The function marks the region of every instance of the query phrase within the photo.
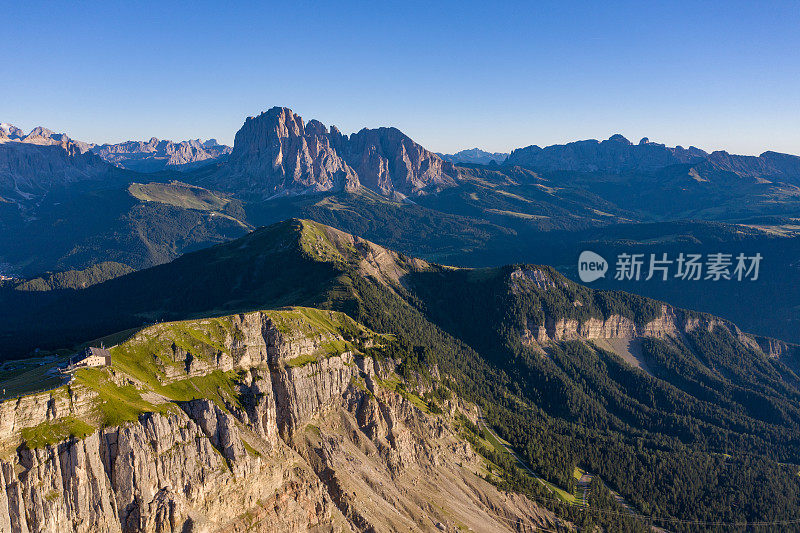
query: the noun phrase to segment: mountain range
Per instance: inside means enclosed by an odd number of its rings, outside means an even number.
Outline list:
[[[32,375],[58,364],[61,351],[41,351],[35,367],[13,386],[30,391],[0,405],[2,412],[0,525],[59,531],[147,531],[340,529],[362,531],[387,529],[454,530],[466,524],[475,531],[519,530],[528,527],[649,531],[653,525],[688,532],[699,523],[773,522],[796,513],[800,484],[797,477],[799,410],[798,346],[746,333],[729,321],[619,291],[597,291],[578,285],[545,265],[517,264],[478,269],[448,267],[405,255],[319,223],[293,219],[256,230],[239,239],[184,255],[172,262],[45,298],[30,310],[2,308],[3,346],[42,343],[55,347],[99,336],[92,344],[111,346],[111,367],[79,369],[68,385],[55,382],[51,391],[30,393]]]
[[[9,123],[1,123],[0,128],[0,143],[14,142],[15,144],[8,145],[8,149],[25,150],[20,144],[43,146],[61,146],[69,154],[84,154],[90,152],[97,155],[103,160],[117,167],[144,173],[150,173],[168,169],[185,171],[222,160],[231,152],[231,147],[220,145],[215,138],[202,142],[198,139],[176,142],[168,140],[160,140],[154,137],[147,141],[130,141],[114,144],[97,144],[74,140],[64,133],[56,133],[44,127],[36,127],[27,134],[19,128]]]
[[[0,280],[0,361],[0,388],[14,400],[0,402],[0,529],[53,531],[356,530],[400,529],[501,531],[527,528],[691,531],[691,524],[772,523],[798,513],[800,362],[797,269],[800,253],[796,214],[800,200],[795,156],[770,153],[750,157],[613,138],[514,150],[503,162],[452,164],[392,128],[365,129],[349,135],[280,107],[246,119],[229,154],[207,158],[200,153],[218,145],[187,144],[191,162],[160,140],[100,150],[39,127],[27,135],[5,124],[0,145],[0,263],[13,276]],[[604,254],[761,253],[765,258],[761,279],[753,283],[597,281],[598,291],[575,283],[577,254],[586,248]],[[85,344],[110,347],[111,366],[79,369],[68,379],[60,372]],[[121,168],[129,160],[152,173]]]
[[[656,171],[675,165],[690,165],[689,172],[697,181],[710,179],[716,172],[732,173],[744,179],[783,181],[797,185],[800,181],[800,156],[767,151],[758,156],[735,155],[724,151],[707,152],[693,146],[686,148],[679,146],[672,148],[643,138],[635,145],[621,135],[615,134],[605,141],[587,140],[541,148],[535,145],[513,150],[506,160],[505,164],[529,167],[543,172],[564,171],[620,173],[638,171]]]
[[[145,173],[155,172],[166,169],[185,171],[197,168],[204,165],[222,161],[231,153],[231,147],[219,144],[215,138],[202,142],[198,139],[176,142],[158,139],[154,137],[147,141],[131,141],[115,144],[94,145],[89,149],[94,153],[98,154],[102,159],[119,167]]]
[[[145,268],[172,260],[187,252],[241,236],[253,228],[293,217],[311,218],[421,258],[463,266],[484,266],[517,261],[551,263],[573,277],[575,256],[588,244],[616,250],[644,249],[712,253],[719,249],[782,250],[765,264],[773,271],[754,285],[735,289],[747,295],[731,299],[715,290],[711,299],[703,282],[688,288],[674,283],[609,285],[734,318],[752,331],[796,341],[800,315],[793,303],[796,254],[796,214],[800,208],[798,156],[768,152],[755,157],[660,145],[644,139],[635,145],[618,134],[603,142],[592,140],[540,148],[533,146],[513,151],[501,165],[454,164],[423,148],[395,128],[366,129],[347,135],[314,119],[307,122],[287,108],[276,107],[244,121],[229,155],[195,161],[201,167],[178,170],[166,164],[157,172],[143,173],[117,167],[92,152],[97,149],[38,127],[28,135],[5,124],[0,150],[0,274],[20,278],[6,286],[49,286],[25,280],[48,279],[63,271],[81,272],[103,263],[118,263],[106,273]],[[153,161],[168,152],[164,141],[126,144],[117,155],[141,162]],[[773,303],[758,315],[748,312],[762,295],[770,293]]]

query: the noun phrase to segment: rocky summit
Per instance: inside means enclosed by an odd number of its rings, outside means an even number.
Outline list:
[[[255,117],[249,117],[236,135],[233,149],[229,161],[216,172],[203,178],[201,182],[207,186],[248,196],[265,198],[331,191],[354,191],[363,186],[385,195],[416,195],[453,185],[457,173],[454,166],[421,146],[395,128],[364,129],[351,135],[344,135],[335,127],[328,128],[316,119],[307,122],[287,108],[275,107]]]

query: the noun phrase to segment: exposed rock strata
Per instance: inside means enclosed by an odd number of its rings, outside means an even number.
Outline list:
[[[295,367],[287,362],[331,339],[280,328],[264,313],[250,313],[231,317],[236,326],[221,339],[225,354],[195,353],[175,347],[158,355],[165,367],[181,366],[186,376],[217,370],[239,371],[236,400],[220,402],[206,399],[161,404],[160,412],[141,414],[136,422],[100,430],[83,439],[71,439],[32,450],[21,446],[0,461],[0,531],[19,533],[47,532],[334,531],[436,530],[436,523],[455,528],[451,512],[457,508],[461,521],[477,531],[528,530],[556,525],[557,519],[525,499],[504,495],[474,474],[479,461],[467,444],[456,437],[443,417],[426,415],[401,395],[379,385],[395,363],[389,360],[380,363],[345,352]],[[49,393],[0,404],[0,422],[5,436],[40,422],[70,415],[86,414],[92,399],[75,391],[72,396]],[[156,325],[138,335],[167,336],[167,325]]]
[[[741,342],[753,349],[775,356],[780,355],[780,347],[776,345],[774,354],[766,352],[753,337],[743,332],[735,325],[719,318],[687,312],[664,305],[660,317],[644,324],[638,324],[626,317],[619,315],[612,315],[604,319],[592,318],[582,321],[571,319],[556,319],[546,316],[544,325],[529,324],[523,336],[529,341],[543,344],[554,341],[652,337],[659,338],[681,337],[700,328],[710,331],[718,327],[726,329]]]

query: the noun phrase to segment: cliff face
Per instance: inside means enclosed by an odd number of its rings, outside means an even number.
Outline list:
[[[442,188],[454,186],[456,173],[454,166],[416,143],[396,128],[365,129],[346,137],[342,136],[337,142],[347,161],[356,171],[362,185],[386,195],[394,192],[407,195],[417,194],[427,188]]]
[[[296,524],[310,526],[332,520],[333,507],[321,484],[307,467],[297,464],[297,458],[287,446],[268,445],[268,441],[250,430],[240,429],[242,422],[205,399],[183,404],[182,409],[161,414],[144,414],[134,423],[97,432],[82,440],[74,439],[34,450],[20,449],[15,459],[2,462],[5,490],[0,499],[0,522],[7,531],[19,532],[124,531],[203,531],[216,529],[216,523],[236,522],[239,515],[260,501],[267,507],[270,503],[271,530],[291,531]],[[245,437],[253,442],[252,452],[245,448]],[[276,492],[286,501],[276,501]]]
[[[211,179],[219,188],[269,196],[340,190],[353,190],[359,186],[354,170],[347,165],[332,146],[326,128],[316,121],[305,124],[302,119],[287,108],[273,108],[257,117],[249,117],[236,135],[233,149],[228,163]]]
[[[349,136],[343,135],[334,126],[329,129],[317,120],[306,123],[289,109],[275,107],[256,117],[249,117],[236,135],[233,151],[228,162],[215,173],[202,179],[203,183],[218,189],[267,198],[275,196],[303,194],[330,191],[353,191],[362,185],[382,194],[414,195],[424,191],[453,185],[456,174],[454,166],[428,151],[395,128],[364,129]]]
[[[46,143],[11,140],[4,141],[0,137],[0,195],[15,201],[27,200],[40,196],[57,187],[62,187],[82,181],[90,181],[98,184],[118,178],[115,169],[92,153],[83,153],[78,145],[68,139],[61,142],[53,142],[48,138]]]
[[[453,516],[477,531],[520,530],[507,524],[517,521],[524,527],[556,525],[556,519],[524,498],[506,497],[474,474],[480,463],[467,444],[457,437],[445,416],[426,415],[404,396],[384,384],[396,364],[390,360],[375,361],[352,351],[329,324],[352,324],[336,314],[300,310],[280,313],[253,313],[190,323],[162,324],[146,329],[111,351],[117,367],[92,372],[93,377],[105,373],[127,395],[135,388],[151,406],[129,422],[90,431],[85,438],[66,438],[35,446],[18,445],[21,432],[78,419],[91,421],[107,397],[109,384],[94,391],[77,377],[66,393],[60,390],[0,404],[6,453],[0,463],[0,532],[135,532],[357,530],[436,530],[436,523],[454,527]],[[137,359],[141,365],[172,369],[154,389],[122,371],[131,353],[146,350],[148,359]],[[237,373],[227,394],[219,386],[205,397],[178,401],[169,399],[172,390],[184,391],[187,382],[200,389],[209,375]]]
[[[665,339],[681,339],[687,334],[700,329],[711,332],[716,328],[727,330],[731,336],[748,348],[782,360],[791,366],[796,367],[797,347],[776,339],[756,337],[743,332],[733,323],[711,316],[688,312],[663,304],[661,311],[661,316],[644,324],[638,324],[629,318],[617,314],[602,318],[589,318],[583,321],[572,319],[556,319],[545,316],[544,325],[529,322],[521,333],[523,341],[530,344],[543,346],[551,342],[578,340],[592,341],[601,340],[631,340],[649,337]],[[613,343],[604,347],[618,352],[618,346]]]

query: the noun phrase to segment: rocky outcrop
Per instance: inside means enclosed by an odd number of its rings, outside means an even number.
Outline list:
[[[20,430],[65,417],[85,415],[93,409],[95,400],[97,396],[93,391],[79,385],[74,385],[68,388],[64,387],[43,393],[24,396],[7,400],[0,402],[0,453],[7,450],[9,446],[18,445]]]
[[[116,166],[139,172],[155,172],[167,169],[186,171],[208,164],[224,161],[231,152],[231,147],[218,144],[216,140],[212,139],[202,142],[198,139],[175,142],[168,140],[160,140],[154,137],[147,141],[128,141],[121,143],[92,146],[91,151]]]
[[[341,134],[334,126],[329,129],[317,120],[306,123],[289,109],[275,107],[256,117],[249,117],[236,135],[233,149],[228,162],[212,175],[202,178],[201,182],[214,188],[262,198],[323,192],[353,191],[362,185],[383,194],[412,195],[453,185],[456,172],[452,164],[442,160],[413,141],[395,128],[364,129],[349,136]]]
[[[202,376],[201,369],[184,363],[204,360],[205,371],[237,370],[236,394],[163,403],[129,423],[97,430],[84,438],[71,438],[32,449],[22,445],[0,458],[0,531],[13,533],[122,532],[368,531],[449,528],[463,522],[476,531],[532,530],[561,524],[554,516],[523,498],[508,498],[476,475],[482,462],[466,443],[458,438],[445,417],[425,414],[404,396],[381,384],[397,364],[391,360],[376,361],[347,351],[298,365],[291,363],[299,353],[318,348],[336,337],[332,331],[325,335],[300,323],[287,327],[293,315],[273,316],[261,312],[232,317],[195,322],[182,332],[165,323],[144,329],[139,340],[156,349],[153,361],[166,367],[183,360],[186,375]],[[28,400],[0,403],[4,433],[41,422],[91,414],[91,403],[49,395],[29,405]],[[175,349],[185,335],[206,338],[205,344],[228,356],[194,347]],[[141,388],[142,384],[119,372],[109,373],[121,386]],[[435,506],[430,505],[432,493],[438,498]],[[325,321],[314,315],[311,324]],[[154,402],[154,391],[146,397]]]
[[[800,354],[800,346],[782,341],[778,339],[758,336],[752,337],[758,344],[762,351],[767,355],[784,361],[794,368],[797,368],[798,358]]]

